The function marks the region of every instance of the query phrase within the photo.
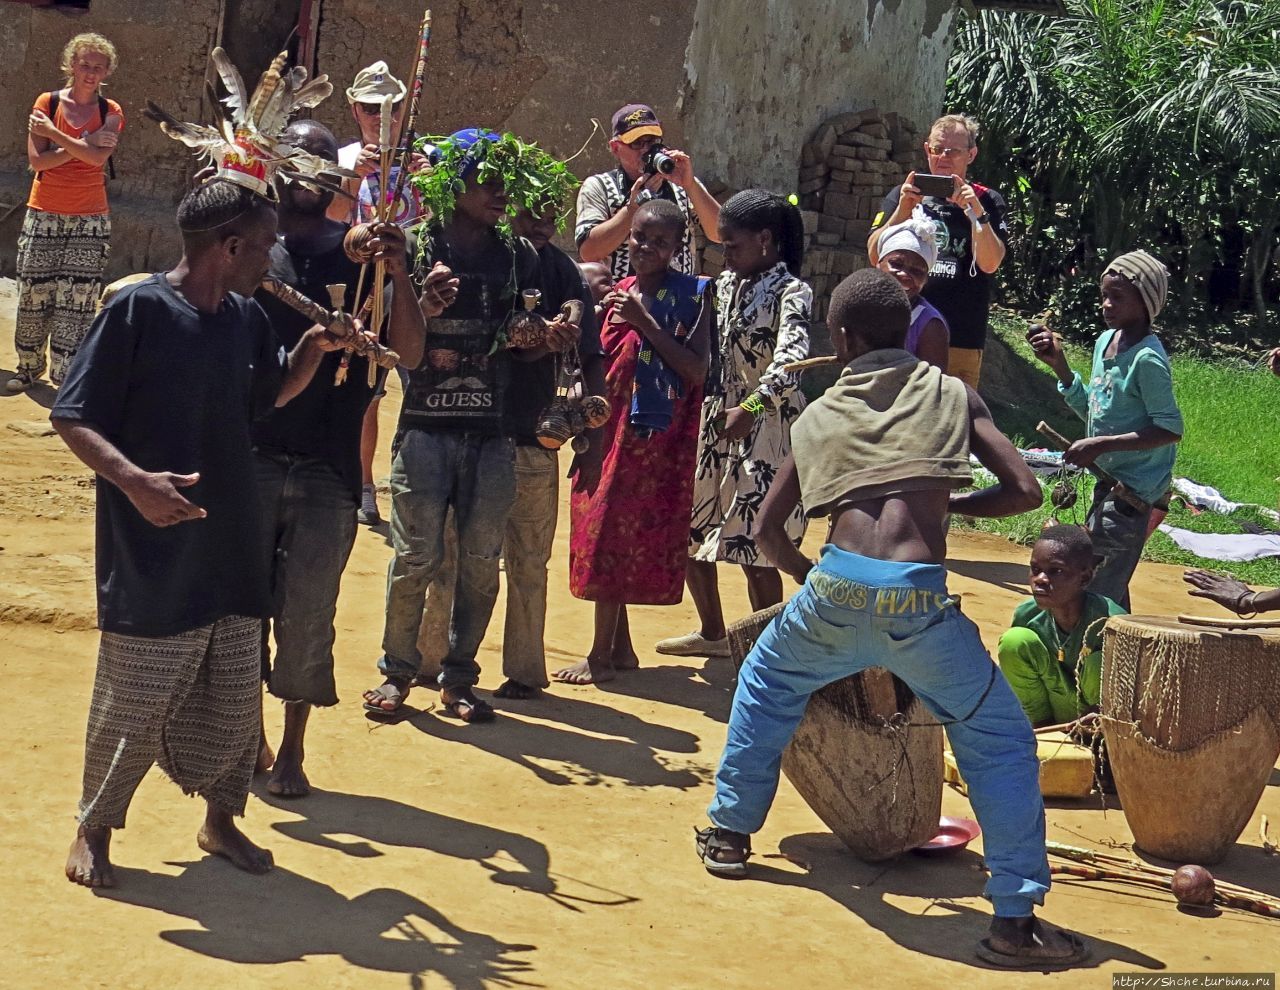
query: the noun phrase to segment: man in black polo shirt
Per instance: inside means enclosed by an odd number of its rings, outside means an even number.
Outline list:
[[[360,440],[363,417],[384,371],[369,384],[367,358],[354,354],[344,383],[335,384],[342,354],[327,354],[307,388],[294,401],[255,424],[253,435],[257,475],[262,499],[265,560],[271,573],[275,651],[268,682],[271,693],[285,703],[285,733],[267,787],[271,793],[288,797],[304,796],[311,790],[303,768],[305,726],[312,706],[332,706],[338,702],[333,671],[334,620],[341,576],[354,543],[361,490]],[[344,312],[353,311],[360,269],[342,249],[348,225],[326,217],[333,195],[278,178],[280,237],[271,254],[271,275],[312,299],[329,305],[328,284],[346,285]],[[420,363],[424,338],[423,318],[408,273],[404,233],[396,224],[380,225],[375,245],[391,279],[387,340],[407,369]],[[303,120],[289,125],[283,140],[327,161],[337,161],[338,149],[334,135],[317,121]],[[289,347],[309,330],[310,321],[263,290],[257,296],[281,341]]]
[[[947,372],[976,389],[979,382],[994,275],[1005,256],[1008,234],[1005,203],[999,192],[968,178],[968,169],[977,156],[978,123],[968,116],[952,114],[940,118],[932,125],[925,147],[931,173],[952,177],[953,191],[949,198],[924,197],[913,183],[914,171],[901,186],[889,190],[874,221],[868,241],[869,264],[879,264],[878,240],[884,229],[907,220],[919,206],[935,226],[938,252],[922,296],[943,314],[951,331]]]
[[[251,418],[301,393],[330,345],[317,327],[304,334],[287,358],[261,308],[248,298],[266,274],[277,227],[273,205],[238,185],[217,178],[188,193],[177,210],[185,254],[174,268],[121,291],[96,319],[51,412],[51,421],[71,451],[97,473],[97,566],[99,624],[102,634],[88,727],[79,830],[65,866],[68,879],[87,886],[115,885],[109,854],[111,831],[123,827],[133,793],[155,761],[188,793],[201,794],[208,806],[198,845],[253,873],[271,869],[272,856],[241,833],[232,818],[243,813],[258,750],[260,713],[261,620],[270,613],[266,571],[263,565],[250,433]]]
[[[582,261],[608,263],[613,283],[632,274],[627,243],[633,215],[647,198],[660,197],[675,201],[688,221],[682,244],[673,260],[672,268],[685,274],[697,274],[692,238],[692,221],[696,219],[708,240],[719,244],[719,204],[695,175],[691,159],[684,152],[667,148],[665,152],[676,167],[668,174],[646,168],[646,160],[654,147],[662,144],[663,129],[653,110],[644,104],[630,104],[619,109],[612,118],[612,135],[609,145],[619,167],[611,171],[588,176],[578,193],[575,238]]]

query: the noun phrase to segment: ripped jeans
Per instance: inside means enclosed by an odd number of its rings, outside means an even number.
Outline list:
[[[386,676],[409,679],[417,675],[421,661],[417,643],[426,593],[444,558],[444,531],[451,506],[457,531],[459,550],[457,582],[449,629],[449,647],[439,679],[441,687],[463,687],[476,685],[480,669],[475,658],[486,631],[499,590],[499,559],[506,523],[515,493],[514,444],[510,438],[409,429],[396,438],[390,482],[392,497],[390,532],[395,554],[389,568],[382,658],[377,666]]]

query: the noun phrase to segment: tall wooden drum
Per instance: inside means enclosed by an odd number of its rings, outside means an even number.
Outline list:
[[[1165,617],[1116,616],[1105,625],[1101,705],[1104,732],[1119,796],[1138,849],[1180,863],[1212,863],[1221,859],[1244,830],[1266,786],[1280,751],[1280,629],[1209,628]]]
[[[872,668],[826,686],[812,696],[796,733],[783,754],[782,771],[817,816],[858,858],[871,862],[887,860],[927,842],[937,833],[941,810],[944,765],[942,747],[943,729],[906,684],[882,668]],[[756,613],[728,627],[729,649],[736,668],[740,666],[761,632],[785,606],[779,605]]]

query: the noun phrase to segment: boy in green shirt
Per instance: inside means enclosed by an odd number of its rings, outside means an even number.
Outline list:
[[[1032,597],[1015,608],[1012,627],[999,639],[998,662],[1033,727],[1069,723],[1097,707],[1100,701],[1102,628],[1107,617],[1128,611],[1108,598],[1085,590],[1094,575],[1094,549],[1087,531],[1076,525],[1057,525],[1045,529],[1032,549],[1029,581]]]

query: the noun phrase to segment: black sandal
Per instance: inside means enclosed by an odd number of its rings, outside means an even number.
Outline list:
[[[707,871],[716,876],[732,879],[741,879],[747,875],[747,861],[751,855],[750,836],[718,827],[707,827],[700,829],[695,828],[695,843],[697,853]]]
[[[389,716],[397,714],[403,706],[411,690],[411,683],[406,679],[388,677],[382,685],[365,693],[377,696],[375,700],[364,699],[363,706],[366,711],[378,715]],[[381,705],[381,701],[389,701],[394,703],[394,707],[386,708]]]

